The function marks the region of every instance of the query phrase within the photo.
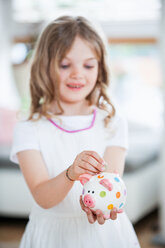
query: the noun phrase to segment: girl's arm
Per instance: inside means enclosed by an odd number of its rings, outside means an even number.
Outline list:
[[[107,147],[104,154],[104,160],[106,161],[107,165],[106,171],[109,172],[113,173],[116,172],[122,177],[124,171],[125,161],[126,153],[126,149],[121,147],[113,146],[115,147]]]
[[[66,170],[54,178],[50,179],[48,172],[40,152],[35,150],[25,150],[27,151],[18,152],[17,154],[21,170],[23,174],[27,184],[36,202],[42,207],[47,209],[52,207],[56,205],[63,200],[68,193],[72,187],[75,181],[70,181],[66,176]],[[81,174],[88,173],[92,175],[99,173],[101,170],[103,161],[97,153],[90,151],[84,151],[78,155],[70,168],[70,174],[69,174],[72,179],[77,180]]]
[[[54,179],[50,179],[49,175],[40,152],[35,150],[26,150],[28,151],[24,151],[17,153],[17,155],[19,162],[20,167],[25,179],[28,186],[36,202],[42,207],[47,209],[48,208],[52,207],[62,201],[73,185],[73,182],[70,181],[66,178],[65,171],[63,172]]]

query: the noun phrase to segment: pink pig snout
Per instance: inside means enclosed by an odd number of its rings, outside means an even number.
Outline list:
[[[93,208],[95,205],[95,201],[91,195],[88,194],[84,196],[84,202],[85,206],[90,207],[88,208]]]

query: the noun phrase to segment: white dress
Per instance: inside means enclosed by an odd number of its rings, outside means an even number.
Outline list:
[[[96,222],[93,224],[89,224],[86,215],[80,206],[79,199],[82,192],[82,185],[77,180],[68,194],[62,202],[55,206],[49,209],[44,209],[35,203],[32,208],[27,226],[21,241],[21,248],[98,248],[129,248],[140,247],[135,233],[131,223],[125,213],[119,214],[117,220],[107,220],[104,225],[100,225]],[[15,128],[12,150],[10,158],[14,162],[18,163],[16,152],[32,149],[39,150],[42,155],[49,174],[51,178],[56,176],[72,164],[77,154],[85,150],[94,150],[102,157],[107,146],[119,146],[127,149],[127,126],[125,120],[118,115],[114,117],[108,128],[105,128],[103,120],[106,115],[104,111],[97,109],[96,119],[93,127],[87,130],[74,133],[68,133],[60,130],[47,120],[44,117],[37,122],[27,121],[23,121],[18,123]],[[53,119],[56,123],[69,130],[85,128],[89,126],[93,118],[93,114],[85,116],[61,116]]]

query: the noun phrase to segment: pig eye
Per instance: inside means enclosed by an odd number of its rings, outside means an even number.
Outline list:
[[[91,192],[94,193],[94,191]]]
[[[88,193],[90,193],[90,190],[88,190]]]

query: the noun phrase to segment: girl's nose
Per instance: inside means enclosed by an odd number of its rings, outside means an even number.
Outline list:
[[[76,66],[75,65],[72,69],[71,73],[71,77],[75,79],[76,79],[79,78],[77,79],[82,78],[82,72],[80,67]]]

